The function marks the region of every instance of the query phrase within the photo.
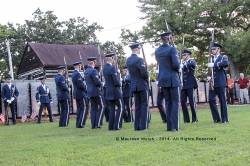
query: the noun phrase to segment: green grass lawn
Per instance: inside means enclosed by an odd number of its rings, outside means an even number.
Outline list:
[[[230,123],[226,125],[220,124],[212,124],[211,115],[208,109],[202,109],[198,111],[199,124],[183,124],[181,115],[181,131],[173,133],[171,132],[166,132],[166,128],[165,124],[161,123],[159,113],[152,113],[152,122],[149,130],[134,132],[132,124],[126,123],[121,131],[108,131],[106,122],[102,129],[90,130],[90,120],[87,121],[88,126],[84,129],[75,129],[75,120],[71,120],[68,128],[58,128],[58,122],[37,124],[32,123],[20,124],[20,123],[15,126],[0,126],[0,166],[27,165],[49,165],[53,166],[70,165],[88,165],[92,166],[101,165],[109,166],[112,165],[116,166],[123,165],[135,165],[139,166],[144,165],[163,165],[176,165],[180,166],[187,165],[249,165],[250,161],[250,106],[231,106],[229,110]],[[140,140],[121,141],[121,137],[138,139]],[[203,138],[216,138],[216,140],[196,140],[196,137]],[[195,140],[186,140],[189,138]],[[145,138],[149,140],[141,140]]]

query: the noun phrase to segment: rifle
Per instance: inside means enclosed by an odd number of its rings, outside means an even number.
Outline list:
[[[100,64],[101,62],[100,66],[101,64],[100,69],[100,77],[102,83],[104,79],[103,78],[103,71],[102,73],[103,67],[103,61],[100,48],[100,46],[98,43],[98,52],[100,59]]]
[[[119,70],[118,57],[118,55],[117,55],[113,44],[113,52],[115,55],[115,66],[116,70],[118,73],[118,76],[121,81],[121,74],[122,73],[118,72]]]
[[[69,75],[67,63],[65,56],[64,57],[64,62],[65,66],[66,76],[65,75],[66,79],[66,83],[68,87],[69,88],[70,88],[69,92],[70,98],[69,105],[72,111],[73,111],[73,103],[72,105],[73,101],[72,90],[72,86],[70,86],[69,81]]]
[[[82,71],[84,71],[84,65],[81,53],[79,52],[81,51],[78,52],[81,63],[82,67]]]
[[[184,48],[185,40],[183,35],[182,48],[180,52],[180,64],[183,64],[182,57],[182,51]],[[180,73],[181,88],[182,86],[183,88],[183,72],[181,68]]]
[[[152,104],[153,106],[154,104],[153,99],[152,84],[150,80],[150,76],[148,76],[148,80],[147,80],[149,88],[151,98]],[[148,73],[148,66],[147,68],[148,64],[147,63],[145,54],[144,49],[142,44],[140,44],[141,46],[143,57],[145,65],[146,70]],[[149,115],[150,117],[149,118],[151,119],[151,114],[149,108],[148,109]],[[149,99],[149,96],[148,97]],[[150,120],[149,121],[150,123]]]
[[[208,62],[213,63],[213,57],[211,55],[211,47],[213,46],[214,40],[214,30],[211,31],[212,35],[212,38],[210,44],[209,51]],[[209,81],[209,86],[210,90],[213,90],[214,88],[214,72],[212,67],[211,70],[211,79]]]
[[[65,56],[64,57],[65,70],[66,74],[65,76],[66,78],[66,82],[69,88],[69,76],[67,62]]]

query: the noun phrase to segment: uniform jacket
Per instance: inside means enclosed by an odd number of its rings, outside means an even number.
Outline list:
[[[55,80],[57,93],[58,100],[65,100],[69,99],[69,96],[68,87],[64,76],[60,74],[58,74],[55,76]]]
[[[105,81],[105,94],[104,98],[107,100],[116,100],[121,98],[122,96],[121,88],[121,84],[119,76],[115,67],[108,63],[104,65],[103,72],[104,77]]]
[[[214,87],[226,87],[227,85],[227,79],[226,75],[225,68],[228,67],[229,63],[228,58],[226,55],[219,55],[215,61],[214,60],[214,65],[213,69],[214,73]]]
[[[130,79],[130,75],[127,75],[123,77],[122,80],[122,89],[123,97],[130,97],[131,96],[130,91],[130,86],[131,82]]]
[[[11,100],[12,96],[13,97],[16,99],[18,97],[19,93],[15,85],[14,87],[14,83],[13,85],[12,83],[10,87],[12,88],[9,88],[8,84],[5,84],[2,88],[2,97],[4,102],[7,102],[7,100]]]
[[[46,84],[45,86],[45,90],[44,87],[41,85],[37,87],[37,89],[36,98],[37,102],[44,103],[48,103],[52,102],[52,99],[49,88]]]
[[[179,57],[178,57],[176,48],[171,46],[167,44],[162,44],[157,50],[156,48],[155,56],[156,54],[156,59],[159,65],[158,84],[159,87],[176,87],[180,86],[179,70],[180,66]]]
[[[127,60],[126,63],[126,67],[127,65],[130,74],[130,78],[131,84],[130,89],[132,93],[137,91],[141,91],[148,90],[148,82],[147,84],[148,76],[148,72],[147,72],[145,64],[142,58],[138,57],[136,54],[132,54]]]
[[[76,98],[78,100],[84,99],[83,98],[86,92],[86,85],[84,81],[84,79],[81,75],[79,71],[75,70],[74,71],[72,74],[73,90],[73,94],[74,98]]]
[[[102,84],[98,73],[97,70],[91,67],[88,67],[85,71],[84,73],[87,87],[87,96],[90,97],[96,97],[101,95],[101,88]]]
[[[184,64],[183,69],[182,67],[183,77],[183,85],[182,89],[189,89],[191,88],[196,89],[198,86],[197,81],[195,77],[195,73],[196,63],[194,59],[191,59],[187,60]]]

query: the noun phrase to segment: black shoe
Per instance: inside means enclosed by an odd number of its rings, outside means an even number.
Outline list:
[[[193,123],[198,123],[198,120],[194,121],[191,122]]]

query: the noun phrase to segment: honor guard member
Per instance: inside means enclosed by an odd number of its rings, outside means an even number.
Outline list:
[[[122,95],[121,88],[121,84],[118,71],[117,70],[114,66],[113,63],[114,62],[113,57],[116,54],[114,53],[110,53],[105,56],[106,60],[106,64],[104,65],[103,72],[105,83],[105,94],[104,98],[107,100],[107,104],[109,109],[109,125],[108,129],[111,130],[118,130],[121,128],[120,124],[122,113],[122,100],[121,102]],[[116,111],[116,107],[118,108]]]
[[[170,32],[166,32],[160,35],[163,42],[163,43],[157,50],[156,48],[155,56],[156,54],[156,59],[159,65],[158,86],[162,89],[165,101],[166,109],[167,131],[178,131],[179,129],[179,88],[180,84],[179,71],[180,66],[179,57],[178,57],[176,48],[171,46],[170,43],[172,40],[172,35]]]
[[[132,122],[133,120],[133,116],[131,110],[132,112],[131,108],[131,104],[130,99],[131,99],[130,88],[130,75],[129,75],[127,67],[125,66],[123,69],[123,74],[124,76],[122,78],[122,89],[123,105],[123,117],[125,122]]]
[[[192,123],[194,123],[198,122],[196,114],[194,99],[194,89],[197,89],[198,85],[194,74],[195,74],[196,63],[194,59],[191,58],[191,56],[192,52],[190,50],[186,49],[184,49],[182,53],[182,57],[183,63],[181,64],[182,76],[182,84],[183,82],[181,93],[181,104],[183,113],[184,123],[190,123],[190,119],[187,104],[187,99],[188,97],[190,108],[191,108],[192,118]]]
[[[60,66],[56,69],[58,69],[58,73],[55,77],[56,88],[57,92],[57,96],[61,112],[60,114],[59,127],[64,127],[68,126],[69,118],[69,110],[70,112],[69,105],[69,91],[68,86],[66,80],[64,76],[65,70],[65,66]]]
[[[18,89],[17,89],[15,85],[11,83],[11,79],[12,79],[10,75],[9,74],[6,78],[6,83],[2,88],[2,96],[4,104],[5,114],[5,124],[8,125],[9,125],[8,108],[9,107],[11,111],[13,124],[14,126],[16,123],[16,112],[17,98],[19,95]]]
[[[89,66],[85,71],[84,73],[87,87],[87,96],[89,97],[91,105],[91,115],[90,113],[91,119],[91,125],[92,129],[99,128],[101,128],[101,120],[103,112],[103,104],[101,94],[101,88],[102,84],[97,70],[95,69],[96,59],[95,57],[91,57],[87,59],[88,61]]]
[[[229,64],[228,57],[225,55],[221,55],[221,50],[222,46],[218,43],[214,43],[211,48],[212,56],[212,62],[208,63],[208,67],[212,69],[213,71],[213,75],[211,78],[212,83],[213,81],[213,86],[209,91],[209,103],[212,115],[213,121],[216,123],[222,122],[223,123],[228,123],[228,119],[227,106],[225,92],[227,84],[227,81],[225,69]],[[221,113],[221,117],[220,118],[216,104],[216,96],[218,96],[220,104]]]
[[[38,123],[41,123],[41,119],[43,110],[46,109],[47,109],[49,117],[49,121],[52,122],[53,122],[51,107],[52,99],[49,88],[45,83],[45,77],[43,77],[39,79],[41,81],[41,85],[37,87],[36,100],[39,106],[40,106],[39,110],[38,119]]]
[[[135,116],[134,129],[137,130],[143,130],[148,128],[148,118],[149,114],[148,109],[148,88],[149,90],[148,83],[148,72],[147,72],[144,60],[138,56],[140,53],[140,47],[139,43],[134,43],[130,45],[130,47],[132,51],[132,55],[128,58],[126,62],[126,66],[127,66],[129,71],[131,84],[130,89],[132,95],[133,93],[133,95],[135,99]]]
[[[84,128],[85,126],[86,119],[85,116],[87,115],[86,112],[85,96],[86,86],[84,82],[84,79],[80,73],[81,66],[82,62],[75,62],[73,65],[75,70],[74,70],[72,74],[73,92],[73,96],[76,100],[77,107],[76,124],[76,128]]]

